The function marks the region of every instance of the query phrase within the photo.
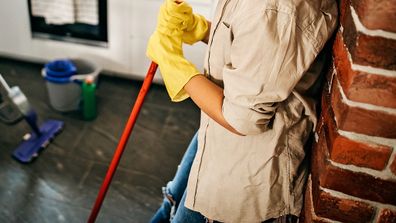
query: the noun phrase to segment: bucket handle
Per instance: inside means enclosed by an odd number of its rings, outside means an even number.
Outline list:
[[[87,76],[92,76],[94,80],[95,84],[97,81],[97,77],[99,74],[101,69],[98,67],[92,74],[86,75],[88,74],[75,75],[71,76],[70,79],[75,82],[80,83],[85,81],[83,80],[85,80]]]
[[[74,75],[70,77],[70,81],[75,83],[80,84],[86,79],[87,75],[88,74],[81,74],[79,75]],[[93,76],[94,82],[96,83],[98,79],[97,77],[99,74],[101,70],[101,68],[95,64],[97,68],[90,76]],[[41,73],[41,74],[45,79],[47,78],[45,70],[45,68],[42,68]]]

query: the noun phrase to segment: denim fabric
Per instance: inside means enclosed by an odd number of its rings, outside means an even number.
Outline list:
[[[172,223],[187,223],[185,222],[192,223],[204,223],[206,222],[206,218],[198,212],[196,212],[185,207],[184,205],[187,191],[185,190],[180,204],[182,205],[180,206],[179,206],[174,217],[172,221]]]
[[[183,223],[187,222],[192,223],[205,223],[205,218],[199,213],[186,208],[184,205],[186,194],[186,189],[188,178],[190,171],[197,149],[197,132],[192,139],[184,155],[176,173],[172,181],[167,184],[166,188],[163,188],[164,195],[164,199],[162,204],[150,221],[152,223]]]

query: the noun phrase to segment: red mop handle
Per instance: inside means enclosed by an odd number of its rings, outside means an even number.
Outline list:
[[[142,86],[139,93],[132,110],[116,150],[100,189],[93,207],[88,220],[88,223],[94,223],[96,219],[99,212],[108,189],[117,167],[131,133],[137,118],[140,111],[146,95],[149,89],[158,66],[153,61],[150,66]]]

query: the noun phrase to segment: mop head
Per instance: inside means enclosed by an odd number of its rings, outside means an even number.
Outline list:
[[[62,131],[64,124],[62,121],[52,120],[48,120],[42,124],[39,128],[41,134],[39,135],[33,132],[30,134],[25,135],[24,140],[16,149],[13,153],[13,157],[20,162],[25,163],[31,162],[34,158],[38,156],[39,152],[47,146],[55,137],[58,134]]]

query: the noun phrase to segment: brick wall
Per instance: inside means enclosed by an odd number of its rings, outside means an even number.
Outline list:
[[[321,103],[322,109],[320,120],[315,137],[315,141],[312,152],[311,174],[308,181],[303,212],[301,217],[304,222],[336,222],[359,223],[369,222],[378,223],[396,223],[396,0],[340,0],[340,27],[335,36],[333,47],[333,62],[329,72]]]

